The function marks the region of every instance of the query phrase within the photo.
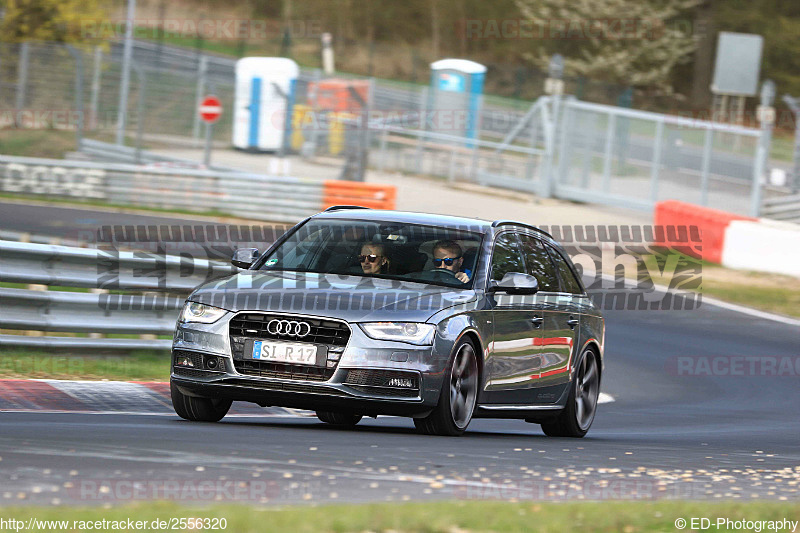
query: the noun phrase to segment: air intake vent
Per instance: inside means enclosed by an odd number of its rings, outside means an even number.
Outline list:
[[[419,373],[411,372],[388,370],[362,369],[349,369],[344,384],[366,393],[385,396],[417,397],[419,395],[420,381]]]
[[[263,377],[287,379],[307,380],[314,381],[328,381],[335,371],[335,368],[329,368],[312,366],[287,364],[268,362],[249,360],[235,360],[234,363],[235,370],[241,374]]]

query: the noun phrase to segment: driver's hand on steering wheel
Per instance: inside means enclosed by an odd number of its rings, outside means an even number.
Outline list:
[[[457,279],[463,283],[467,283],[469,280],[469,276],[464,272],[459,272],[455,274],[456,279]]]

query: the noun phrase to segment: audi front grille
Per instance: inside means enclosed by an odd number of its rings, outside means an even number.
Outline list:
[[[328,381],[335,371],[338,360],[334,366],[324,368],[275,362],[255,361],[244,358],[245,343],[248,339],[265,340],[276,340],[307,343],[325,346],[328,352],[342,352],[350,337],[350,329],[345,322],[320,318],[262,313],[240,313],[230,320],[229,333],[235,369],[238,373],[263,377],[274,377],[320,381]]]

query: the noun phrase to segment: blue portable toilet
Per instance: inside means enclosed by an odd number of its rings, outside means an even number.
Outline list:
[[[474,139],[477,134],[480,116],[486,67],[479,63],[462,59],[444,59],[432,63],[431,90],[429,113],[433,114],[427,122],[431,131]]]
[[[233,131],[233,145],[237,148],[258,151],[280,151],[288,141],[291,130],[296,84],[299,73],[299,66],[292,59],[275,57],[248,57],[237,60]]]

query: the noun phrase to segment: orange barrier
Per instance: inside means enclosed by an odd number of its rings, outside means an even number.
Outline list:
[[[308,94],[316,96],[308,101],[315,109],[339,112],[359,112],[363,106],[352,94],[351,90],[358,94],[364,102],[368,101],[370,85],[369,80],[350,80],[333,78],[309,83]]]
[[[397,191],[395,186],[391,185],[374,184],[348,181],[329,180],[324,182],[323,201],[322,209],[335,205],[357,205],[370,208],[391,210],[395,209]]]
[[[721,263],[726,229],[730,222],[734,220],[758,220],[754,218],[738,215],[719,210],[673,200],[656,203],[654,215],[654,225],[663,227],[656,234],[657,241],[655,245],[672,248],[686,254],[716,263]]]

